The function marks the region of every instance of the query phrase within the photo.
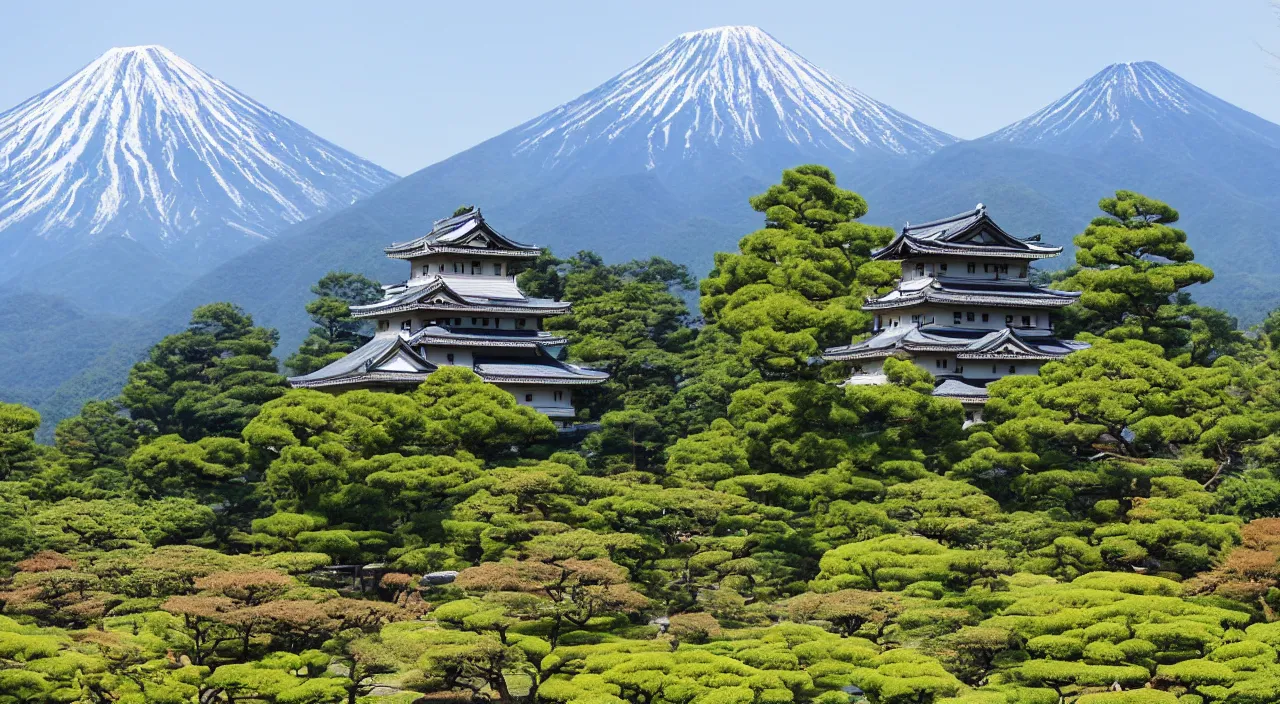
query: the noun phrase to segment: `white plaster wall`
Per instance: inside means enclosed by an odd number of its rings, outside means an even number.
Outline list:
[[[568,387],[513,385],[499,384],[498,386],[514,396],[519,405],[530,407],[552,417],[568,417],[574,415],[575,411],[572,401],[572,390]],[[556,399],[556,392],[560,392],[560,398]]]

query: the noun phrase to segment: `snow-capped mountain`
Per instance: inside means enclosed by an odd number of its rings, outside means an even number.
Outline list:
[[[1116,142],[1153,144],[1168,156],[1193,155],[1199,136],[1212,136],[1218,140],[1223,135],[1280,148],[1280,127],[1214,96],[1153,61],[1111,64],[1061,98],[1029,116],[995,132],[983,139],[1063,152],[1083,150],[1097,152]]]
[[[68,79],[0,115],[0,276],[27,269],[77,248],[122,236],[169,260],[208,266],[263,240],[291,224],[320,213],[344,207],[394,181],[395,175],[338,147],[266,107],[160,46],[112,48]]]
[[[584,95],[541,116],[517,129],[516,154],[539,157],[546,166],[554,166],[594,147],[641,157],[646,169],[713,151],[744,156],[752,149],[776,149],[780,143],[805,151],[906,156],[930,153],[957,140],[863,94],[800,56],[758,27],[729,26],[682,34],[637,64]]]

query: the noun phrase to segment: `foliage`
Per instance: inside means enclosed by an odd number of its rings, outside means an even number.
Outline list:
[[[819,167],[799,167],[752,203],[767,219],[702,285],[706,326],[694,327],[679,298],[689,274],[661,258],[612,266],[587,252],[562,261],[547,253],[521,276],[532,294],[573,300],[575,311],[548,324],[571,339],[568,357],[608,367],[615,379],[587,402],[600,427],[584,438],[562,436],[549,421],[463,367],[444,367],[411,392],[285,390],[269,355],[274,336],[225,303],[196,310],[190,329],[158,344],[119,400],[95,402],[58,426],[53,447],[34,441],[40,416],[19,404],[0,408],[0,702],[379,704],[460,700],[536,704],[846,704],[854,694],[873,704],[1242,704],[1280,699],[1280,439],[1280,361],[1266,325],[1256,341],[1237,334],[1220,313],[1191,306],[1182,289],[1201,278],[1168,207],[1124,191],[1103,203],[1107,216],[1081,235],[1083,349],[1030,375],[992,382],[985,422],[966,426],[960,404],[932,396],[935,379],[908,360],[887,359],[884,386],[836,386],[809,359],[816,348],[864,333],[861,297],[892,282],[892,272],[867,257],[889,234],[855,222],[868,208]],[[359,343],[359,326],[326,302],[311,311],[330,352]],[[337,274],[317,286],[319,298],[356,302],[363,283]]]
[[[347,272],[333,271],[321,278],[310,290],[318,297],[306,305],[306,312],[314,324],[298,351],[285,360],[285,366],[295,375],[303,375],[319,369],[353,351],[369,339],[368,323],[352,317],[350,307],[354,305],[366,305],[381,299],[383,291],[378,283],[362,275]]]

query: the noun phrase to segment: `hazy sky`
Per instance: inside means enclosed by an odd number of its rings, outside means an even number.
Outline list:
[[[161,43],[216,76],[325,137],[400,174],[410,173],[518,124],[588,90],[641,59],[681,32],[729,24],[755,24],[847,83],[927,123],[961,137],[977,137],[1024,116],[1055,99],[1109,63],[1153,59],[1213,94],[1280,123],[1280,64],[1266,50],[1280,52],[1280,19],[1266,0],[1031,0],[778,2],[669,0],[568,2],[305,2],[220,0],[216,3],[158,2],[0,2],[0,111],[64,79],[109,47]]]

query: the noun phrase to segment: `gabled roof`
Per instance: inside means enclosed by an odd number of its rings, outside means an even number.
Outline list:
[[[552,385],[592,385],[602,383],[610,377],[607,372],[585,368],[559,361],[539,346],[535,359],[528,361],[513,359],[477,357],[472,368],[484,380],[491,383],[507,384]]]
[[[372,304],[351,307],[352,317],[363,318],[376,317],[411,310],[435,310],[460,313],[526,313],[532,315],[556,315],[570,310],[571,303],[527,297],[517,287],[514,277],[456,276],[435,274],[384,289],[386,298]]]
[[[929,277],[905,282],[897,288],[880,297],[869,299],[863,304],[863,311],[884,310],[910,307],[926,303],[972,305],[990,305],[1011,308],[1039,308],[1056,309],[1072,304],[1079,298],[1080,293],[1063,291],[1036,286],[1025,280],[981,280],[941,277]]]
[[[557,346],[567,344],[567,338],[538,330],[493,330],[481,329],[453,330],[443,326],[428,326],[410,336],[408,343],[412,346],[428,345],[470,347],[494,347],[531,349],[539,345]]]
[[[524,258],[537,258],[541,250],[535,245],[521,243],[501,235],[486,222],[479,207],[463,214],[435,221],[431,231],[423,236],[407,242],[395,244],[383,249],[390,258],[408,259],[438,253],[484,254],[488,256],[498,256]]]
[[[388,334],[384,333],[375,337],[363,346],[340,359],[312,373],[287,379],[294,388],[311,388],[362,385],[370,386],[382,384],[415,386],[421,383],[437,367],[417,354],[402,336],[397,333]]]
[[[974,210],[918,225],[906,225],[888,246],[873,253],[871,258],[881,260],[896,260],[925,255],[961,255],[1023,259],[1037,259],[1058,256],[1063,248],[1038,243],[1038,237],[1019,239],[1000,228],[988,214],[985,206],[979,204]]]
[[[906,326],[886,329],[870,339],[855,344],[827,349],[822,356],[828,361],[840,361],[870,359],[882,359],[901,351],[908,353],[953,353],[958,359],[985,360],[989,359],[1045,361],[1057,360],[1076,350],[1087,348],[1087,344],[1060,340],[1045,336],[1020,335],[1014,329],[1006,328],[995,330]]]

